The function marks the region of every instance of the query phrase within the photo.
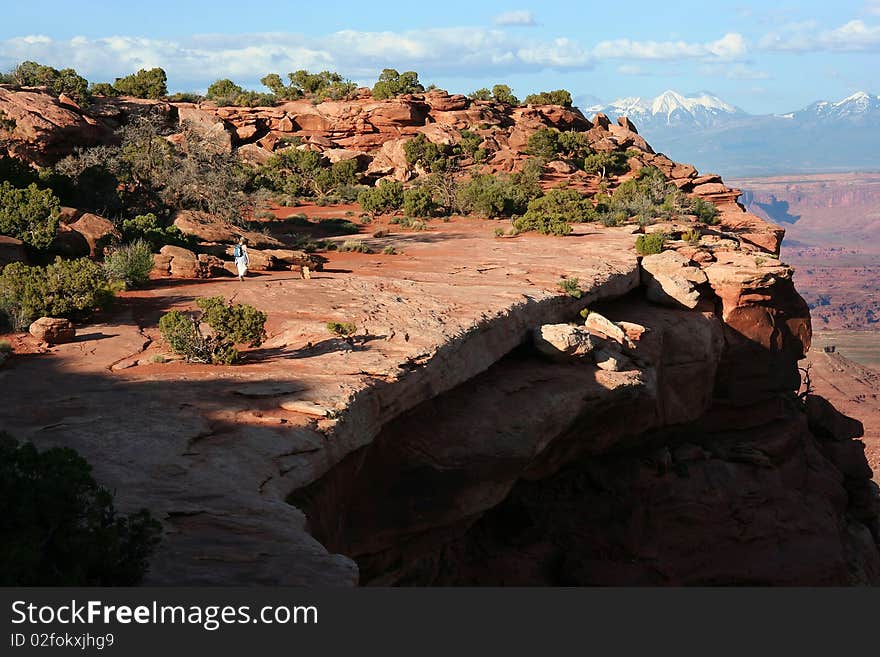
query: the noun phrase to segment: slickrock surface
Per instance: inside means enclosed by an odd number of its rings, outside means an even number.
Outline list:
[[[346,454],[370,441],[383,424],[412,406],[469,379],[522,342],[533,325],[570,319],[589,300],[625,294],[639,284],[632,235],[622,229],[595,234],[586,226],[567,240],[562,253],[557,239],[534,236],[500,240],[490,237],[491,223],[459,219],[423,233],[410,233],[374,241],[394,243],[405,255],[334,254],[330,266],[307,281],[292,273],[255,276],[241,284],[233,280],[178,282],[126,296],[127,311],[82,331],[76,342],[60,346],[45,356],[22,357],[0,371],[4,398],[0,421],[13,434],[43,447],[56,444],[72,445],[94,464],[98,480],[116,491],[122,508],[149,507],[165,520],[168,532],[150,573],[150,583],[230,583],[352,584],[357,573],[349,559],[329,554],[306,532],[303,514],[283,501],[286,494],[320,477]],[[156,341],[158,314],[173,307],[192,308],[194,298],[216,294],[255,305],[269,313],[269,341],[240,366],[228,368],[149,362],[152,356],[167,353]],[[326,321],[355,321],[362,337],[353,352],[326,332]],[[590,291],[580,302],[564,295],[556,286],[562,275],[577,276]],[[331,413],[332,418],[298,410],[304,402]]]

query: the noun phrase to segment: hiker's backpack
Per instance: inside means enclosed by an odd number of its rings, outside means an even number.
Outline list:
[[[242,256],[243,254],[241,245],[235,245],[233,254],[234,258],[238,258]]]

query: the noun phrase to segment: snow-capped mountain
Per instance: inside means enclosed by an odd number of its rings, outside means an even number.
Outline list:
[[[638,125],[646,128],[661,127],[707,127],[715,125],[730,118],[745,115],[743,111],[712,94],[705,92],[696,95],[686,96],[672,90],[668,90],[654,98],[630,97],[617,100],[607,105],[597,104],[583,109],[587,115],[602,111],[612,117],[627,116]]]
[[[871,95],[862,90],[836,102],[831,102],[823,100],[815,102],[801,110],[784,115],[783,117],[802,121],[823,120],[855,120],[860,122],[871,117],[880,117],[880,96]]]
[[[676,160],[693,163],[701,170],[714,171],[732,176],[781,173],[875,170],[880,166],[875,155],[880,149],[880,96],[860,91],[838,101],[817,101],[802,109],[782,115],[752,115],[710,93],[684,95],[674,91],[667,91],[655,98],[631,97],[608,103],[580,104],[581,109],[588,118],[597,112],[604,112],[614,121],[620,116],[628,116],[652,146]]]

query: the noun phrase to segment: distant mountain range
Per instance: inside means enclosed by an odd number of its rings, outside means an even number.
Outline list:
[[[581,107],[587,116],[602,111],[611,117],[628,116],[654,148],[669,155],[673,160],[692,162],[702,171],[716,172],[728,176],[766,175],[791,173],[880,170],[880,96],[859,92],[839,101],[817,101],[802,109],[781,115],[752,115],[708,92],[688,96],[669,90],[654,98],[623,98],[608,104],[599,103]]]

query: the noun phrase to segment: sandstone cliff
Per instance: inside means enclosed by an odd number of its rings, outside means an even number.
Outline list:
[[[402,141],[421,131],[437,142],[466,127],[484,135],[491,170],[514,170],[529,133],[544,125],[584,130],[596,150],[633,147],[635,165],[654,164],[681,189],[714,201],[722,219],[694,244],[680,239],[684,226],[656,226],[672,236],[665,254],[640,258],[633,249],[634,230],[581,224],[565,239],[529,234],[493,240],[490,225],[475,218],[457,218],[426,231],[365,239],[404,251],[400,258],[334,252],[323,274],[308,281],[272,273],[236,289],[236,298],[270,312],[270,340],[236,368],[154,363],[151,355],[162,353],[155,325],[160,312],[230,289],[220,281],[179,281],[126,295],[122,310],[91,330],[91,338],[0,370],[0,424],[41,446],[67,443],[89,458],[100,481],[117,491],[122,507],[148,506],[162,517],[167,531],[148,578],[154,584],[827,584],[880,583],[877,498],[856,426],[818,397],[799,398],[798,361],[810,346],[810,311],[794,287],[793,270],[776,258],[783,230],[743,211],[734,188],[652,151],[630,123],[556,107],[507,108],[439,93],[380,102],[302,103],[256,109],[155,105],[173,122],[187,121],[216,136],[218,145],[260,157],[290,135],[331,157],[367,156],[372,173],[406,179],[414,175],[400,158]],[[70,109],[62,118],[57,102],[0,91],[0,108],[18,119],[13,152],[59,154],[78,143],[75,126],[124,121],[107,100],[103,118]],[[544,326],[571,323],[587,308],[577,353],[549,359],[532,346]],[[360,327],[356,349],[326,336],[324,322],[351,319]],[[561,277],[577,278],[583,294],[576,298],[558,287]],[[572,185],[596,185],[572,172]],[[50,128],[69,120],[71,133]],[[111,138],[88,128],[89,139]]]

